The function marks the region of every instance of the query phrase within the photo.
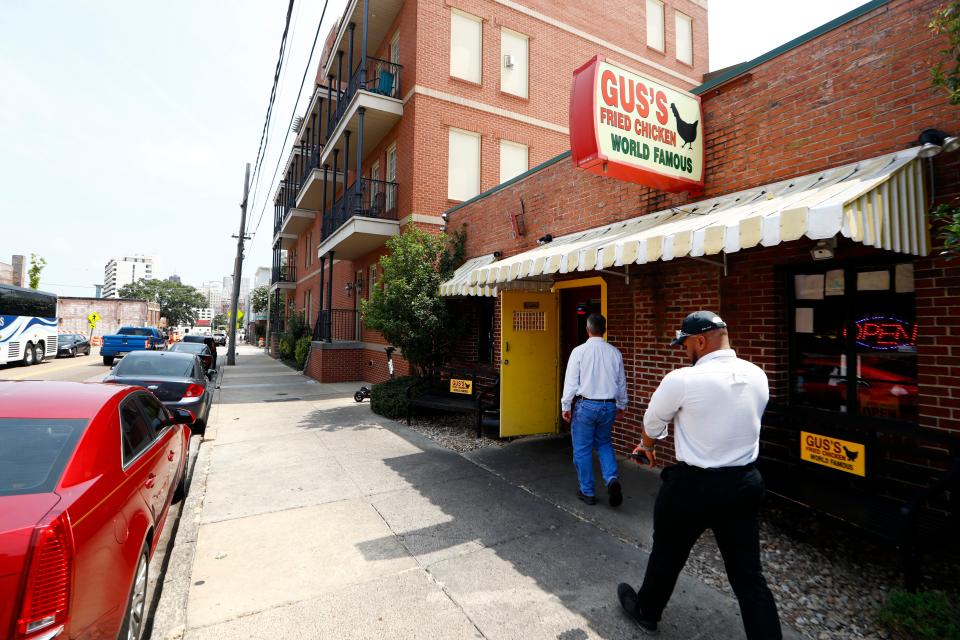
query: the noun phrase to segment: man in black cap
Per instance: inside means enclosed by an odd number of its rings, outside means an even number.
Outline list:
[[[763,481],[754,464],[758,455],[761,418],[769,396],[767,377],[759,367],[738,358],[730,347],[726,323],[711,311],[697,311],[687,316],[671,344],[685,347],[692,366],[667,373],[653,394],[643,420],[642,442],[633,453],[644,453],[652,467],[656,459],[655,442],[668,436],[668,424],[674,423],[676,465],[664,469],[654,512],[654,542],[640,592],[621,582],[617,592],[622,607],[647,633],[654,633],[693,545],[707,527],[713,531],[732,587],[738,600],[748,639],[780,639],[782,634],[775,602],[763,576],[760,561],[758,512],[764,491]]]

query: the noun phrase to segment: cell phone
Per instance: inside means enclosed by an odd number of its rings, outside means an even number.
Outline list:
[[[643,464],[652,465],[652,460],[648,454],[645,450],[642,450],[638,452],[632,452],[627,456]]]

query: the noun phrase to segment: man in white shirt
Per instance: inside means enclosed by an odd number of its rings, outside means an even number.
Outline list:
[[[653,394],[643,420],[642,442],[633,452],[646,455],[652,467],[656,459],[655,442],[668,436],[668,424],[674,423],[676,465],[664,469],[654,512],[654,543],[640,592],[623,582],[617,589],[620,603],[645,632],[654,632],[694,543],[707,528],[712,529],[725,564],[728,578],[739,602],[747,638],[782,639],[776,604],[761,571],[759,543],[759,509],[764,491],[762,478],[753,464],[758,455],[761,418],[769,396],[767,377],[759,367],[740,359],[730,347],[726,324],[713,312],[699,311],[689,314],[671,344],[684,346],[693,366],[669,372]]]
[[[574,349],[568,360],[561,403],[563,420],[571,423],[574,462],[577,472],[579,485],[578,498],[590,505],[596,504],[592,455],[596,449],[611,506],[618,507],[623,499],[612,441],[612,426],[617,419],[622,419],[627,405],[626,382],[623,361],[620,351],[605,341],[606,321],[601,314],[591,314],[586,321],[588,340]]]

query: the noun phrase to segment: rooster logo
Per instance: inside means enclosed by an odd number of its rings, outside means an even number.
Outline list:
[[[675,104],[671,103],[670,107],[675,117],[677,124],[677,131],[684,144],[679,148],[683,149],[688,144],[692,150],[692,144],[697,138],[697,133],[699,120],[692,123],[685,122],[681,117]]]
[[[843,446],[844,453],[849,461],[854,461],[858,458],[859,452],[851,450],[845,446]]]

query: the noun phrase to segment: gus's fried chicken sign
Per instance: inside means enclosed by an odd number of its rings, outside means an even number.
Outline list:
[[[703,191],[703,146],[702,117],[699,97],[669,86],[608,62],[599,54],[574,72],[570,111],[570,134],[572,157],[576,166],[597,174],[642,184],[664,191],[688,191],[696,193]]]

